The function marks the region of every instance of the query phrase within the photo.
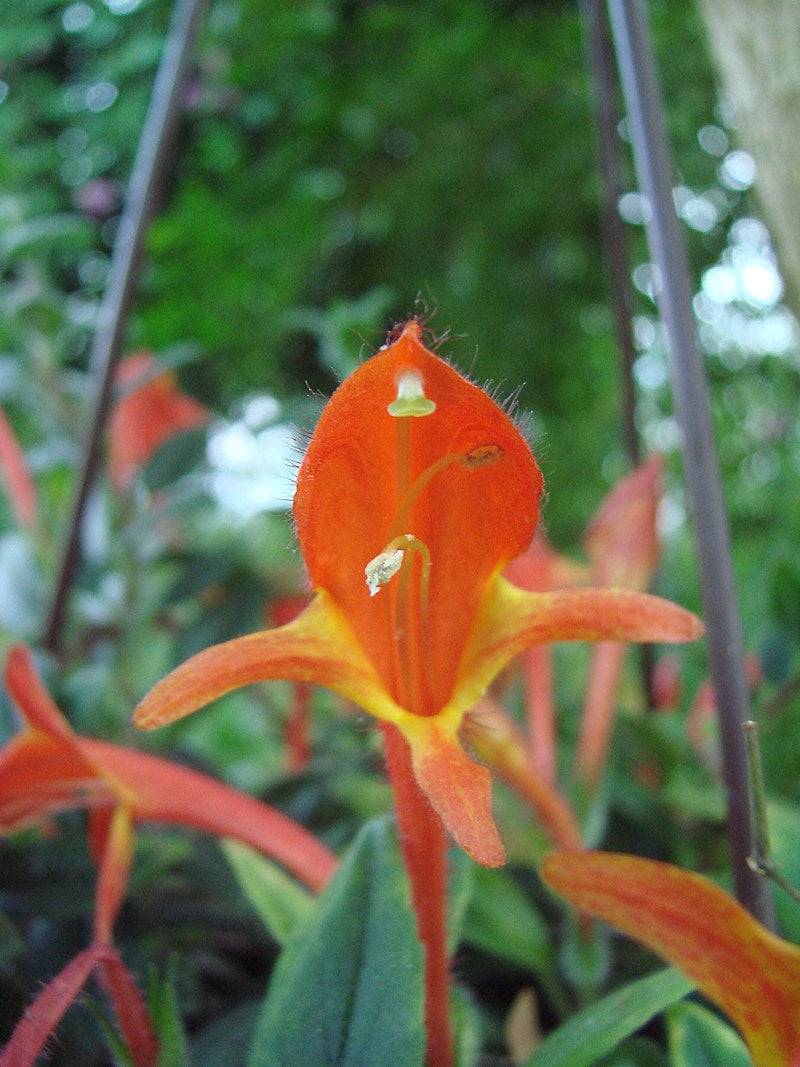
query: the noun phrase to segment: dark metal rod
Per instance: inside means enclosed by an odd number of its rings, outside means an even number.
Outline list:
[[[752,848],[748,792],[747,761],[741,725],[750,718],[740,623],[735,602],[729,535],[718,466],[709,415],[705,375],[696,340],[690,270],[672,195],[673,171],[664,125],[662,102],[647,25],[640,0],[608,0],[639,185],[650,207],[647,234],[651,254],[659,276],[658,304],[668,340],[676,414],[681,427],[686,481],[691,502],[712,674],[717,700],[728,818],[728,830],[736,894],[749,911],[768,926],[775,927],[770,889],[746,863]]]
[[[634,299],[631,279],[629,249],[624,224],[617,208],[622,189],[618,124],[621,118],[614,51],[604,0],[581,0],[581,10],[585,29],[587,60],[592,80],[598,168],[601,186],[601,221],[611,307],[619,356],[622,397],[622,432],[626,452],[632,468],[640,463],[641,451],[636,422],[636,394],[633,370],[636,353],[632,324]],[[655,662],[654,646],[646,644],[639,648],[640,675],[647,708],[652,711],[654,706],[653,681]]]
[[[640,461],[640,446],[635,420],[635,389],[633,377],[633,365],[636,355],[632,328],[633,296],[625,228],[617,207],[622,190],[617,127],[621,116],[617,103],[617,84],[613,47],[603,0],[580,0],[587,41],[587,57],[592,77],[598,168],[601,184],[601,220],[608,275],[609,297],[620,358],[621,380],[623,396],[623,436],[627,455],[633,467]]]
[[[163,179],[179,118],[186,75],[206,0],[177,0],[154,83],[149,108],[141,133],[116,234],[107,284],[99,310],[90,356],[90,368],[95,382],[92,420],[85,445],[82,469],[75,493],[58,576],[42,642],[52,653],[59,650],[68,595],[80,563],[81,528],[86,505],[99,463],[101,442],[110,406],[114,372],[121,351],[128,314],[135,294],[144,238]]]

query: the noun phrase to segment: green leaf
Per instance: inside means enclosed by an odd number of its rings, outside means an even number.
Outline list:
[[[462,940],[486,952],[538,974],[552,972],[553,960],[547,928],[527,896],[506,871],[476,866],[472,874],[473,891],[463,924]]]
[[[44,600],[44,591],[33,550],[27,539],[22,534],[10,533],[0,537],[0,573],[3,577],[0,587],[0,628],[7,630],[16,637],[30,638],[36,634],[40,626]]]
[[[245,1067],[248,1050],[260,1007],[259,1002],[247,1000],[220,1018],[216,1019],[191,1041],[191,1054],[187,1062],[198,1067]]]
[[[177,969],[173,958],[170,962],[163,982],[159,981],[153,970],[148,976],[148,1001],[159,1044],[157,1067],[179,1067],[189,1062],[188,1053],[175,986]]]
[[[770,845],[773,859],[777,864],[784,879],[795,888],[800,890],[800,807],[790,801],[778,798],[769,800],[767,813]],[[782,936],[796,943],[800,943],[800,905],[781,889],[775,887],[772,892],[778,919],[779,930]]]
[[[525,1067],[588,1067],[626,1038],[633,1034],[659,1013],[682,998],[694,988],[691,982],[671,967],[622,987],[581,1011],[546,1039],[530,1059],[526,1062]]]
[[[245,895],[270,933],[280,945],[284,945],[298,921],[307,917],[313,906],[313,897],[293,880],[277,865],[253,849],[234,839],[224,839],[220,844]]]
[[[151,492],[166,488],[182,477],[197,469],[205,459],[206,439],[206,427],[198,427],[174,435],[164,442],[155,452],[147,464],[144,473],[145,481]]]
[[[733,1028],[717,1015],[701,1005],[693,1002],[677,1003],[667,1014],[667,1023],[670,1057],[670,1063],[675,1067],[751,1067],[752,1061],[745,1044]]]
[[[800,570],[794,560],[786,558],[777,563],[770,577],[770,595],[772,615],[787,632],[797,641],[800,637]]]
[[[37,217],[7,228],[0,241],[0,254],[6,261],[11,262],[19,255],[28,255],[45,250],[56,244],[69,248],[83,248],[89,245],[90,229],[85,219],[78,215],[64,213]]]
[[[639,1036],[631,1038],[625,1041],[612,1052],[602,1057],[597,1063],[597,1067],[671,1067],[665,1053],[653,1039]]]
[[[309,921],[296,931],[277,964],[250,1054],[249,1067],[295,1067],[304,1064],[362,1067],[368,1064],[392,1063],[412,1067],[423,1062],[425,1043],[423,1016],[423,954],[416,933],[408,886],[391,823],[384,819],[372,821],[361,831],[324,894],[317,901]]]

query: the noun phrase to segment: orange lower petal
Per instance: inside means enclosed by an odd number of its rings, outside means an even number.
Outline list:
[[[695,615],[661,598],[617,589],[580,588],[543,593],[522,591],[498,575],[490,582],[461,663],[455,693],[447,709],[450,714],[463,713],[478,702],[490,683],[515,656],[531,645],[569,641],[680,642],[697,639],[705,630]]]
[[[559,790],[540,773],[530,754],[525,740],[516,724],[492,698],[486,696],[465,719],[462,732],[471,749],[497,773],[501,775],[530,806],[556,847],[567,849],[580,849],[582,845],[580,829],[575,816]]]
[[[578,909],[606,921],[648,946],[693,979],[706,996],[727,1014],[742,1033],[757,1067],[800,1064],[800,949],[767,932],[738,902],[704,877],[664,863],[608,853],[563,852],[546,857],[542,865],[542,877]]]
[[[489,867],[501,866],[505,861],[505,851],[492,816],[491,776],[489,771],[469,758],[461,746],[454,730],[434,717],[415,717],[413,722],[400,727],[411,748],[413,771],[418,784],[456,842],[477,862]]]
[[[248,684],[275,679],[312,683],[329,688],[385,721],[396,722],[408,714],[392,700],[342,615],[325,592],[319,592],[307,608],[293,621],[285,626],[244,636],[207,649],[188,660],[155,686],[139,705],[134,716],[134,724],[141,729],[153,729],[178,720],[233,690]]]

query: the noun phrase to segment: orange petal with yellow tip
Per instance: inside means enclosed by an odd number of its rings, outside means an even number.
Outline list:
[[[519,589],[498,575],[491,582],[479,612],[460,666],[456,690],[447,710],[452,714],[463,713],[476,704],[491,682],[515,655],[531,645],[569,641],[681,642],[697,639],[705,630],[695,615],[661,598],[623,590],[586,588],[533,594]]]
[[[435,717],[416,717],[401,729],[411,749],[413,770],[416,781],[456,842],[477,862],[489,867],[501,866],[505,861],[505,850],[492,817],[491,776],[489,770],[473,761],[464,751],[454,731]]]
[[[648,946],[691,978],[708,998],[731,1018],[747,1043],[756,1067],[796,1067],[800,1062],[800,949],[768,932],[740,904],[706,878],[670,865],[630,856],[587,852],[562,852],[545,857],[540,870],[545,881],[584,913],[600,918]]]
[[[393,722],[407,714],[387,694],[374,668],[363,652],[342,615],[326,592],[321,592],[295,620],[285,626],[236,638],[198,653],[157,684],[139,704],[134,715],[134,725],[141,729],[153,729],[180,719],[233,690],[247,684],[275,679],[307,682],[328,687],[378,717]]]

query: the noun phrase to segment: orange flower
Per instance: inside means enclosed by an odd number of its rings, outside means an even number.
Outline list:
[[[242,637],[199,653],[158,684],[136,709],[135,724],[148,729],[177,720],[236,687],[277,677],[325,685],[399,731],[409,748],[415,780],[456,841],[480,863],[502,864],[505,853],[491,815],[491,777],[463,750],[458,737],[463,718],[506,664],[529,645],[564,640],[690,640],[703,631],[695,616],[656,598],[614,590],[583,589],[544,593],[523,592],[500,576],[505,565],[528,546],[536,525],[542,477],[528,447],[511,420],[491,398],[422,345],[420,324],[411,320],[392,341],[341,385],[322,414],[300,469],[294,509],[298,537],[315,594],[309,606],[289,625]]]
[[[121,491],[128,490],[136,469],[146,464],[157,449],[175,434],[191,429],[207,420],[208,412],[201,404],[179,391],[175,374],[168,372],[158,372],[158,364],[150,352],[138,351],[124,358],[118,366],[115,378],[117,386],[127,389],[115,404],[109,420],[109,469],[112,482]],[[138,379],[144,379],[143,384],[135,385]]]
[[[195,827],[220,836],[234,836],[282,863],[311,888],[321,889],[334,870],[336,859],[316,838],[283,814],[214,779],[165,760],[107,742],[82,737],[74,733],[38,678],[29,650],[18,645],[9,652],[5,675],[6,688],[25,718],[25,727],[0,750],[0,833],[9,834],[38,823],[62,811],[84,807],[94,815],[93,828],[101,827],[104,839],[110,816],[119,808],[129,813],[131,824],[152,821]]]
[[[42,1046],[94,970],[108,991],[136,1067],[154,1067],[157,1056],[155,1037],[135,981],[112,946],[112,928],[128,885],[135,824],[150,820],[199,828],[218,835],[235,837],[279,861],[314,890],[323,888],[337,864],[333,854],[301,826],[279,812],[211,778],[170,762],[113,744],[77,736],[43,687],[28,649],[18,645],[9,652],[5,673],[6,689],[24,717],[24,728],[0,750],[0,833],[9,834],[41,822],[60,812],[83,807],[89,811],[90,847],[98,869],[92,944],[45,987],[25,1014],[0,1057],[0,1067],[21,1067],[34,1063]]]
[[[729,895],[705,878],[665,863],[608,853],[564,852],[545,857],[541,869],[544,880],[582,912],[602,919],[650,947],[696,982],[701,991],[727,1014],[741,1032],[757,1067],[796,1067],[800,1064],[800,948],[771,934]]]

